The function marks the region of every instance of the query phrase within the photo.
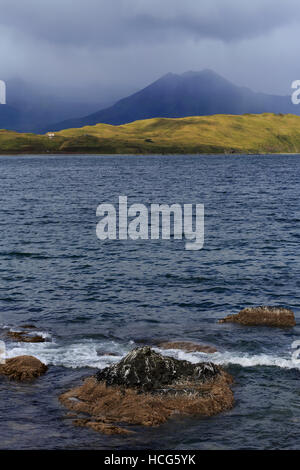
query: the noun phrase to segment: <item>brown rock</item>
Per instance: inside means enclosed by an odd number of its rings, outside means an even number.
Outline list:
[[[98,431],[108,433],[114,432],[115,424],[154,426],[164,423],[174,414],[183,414],[199,416],[211,416],[232,408],[234,401],[233,394],[231,389],[232,377],[218,366],[210,363],[203,363],[193,364],[160,355],[147,347],[135,349],[124,358],[119,364],[111,366],[98,373],[96,377],[91,377],[85,380],[84,384],[69,391],[60,396],[61,403],[71,411],[90,415],[89,419],[81,421],[76,420],[75,424],[89,427]],[[115,432],[121,433],[118,425]]]
[[[32,356],[18,356],[18,357],[7,359],[5,363],[0,365],[0,373],[6,376],[11,379],[14,379],[24,381],[33,379],[39,377],[47,371],[48,367],[36,358]]]
[[[289,309],[277,307],[260,306],[260,307],[245,308],[235,315],[230,315],[223,319],[219,320],[219,323],[238,323],[245,326],[261,326],[286,327],[292,327],[296,325],[295,317],[293,311]]]
[[[133,434],[133,432],[127,429],[104,422],[98,421],[93,421],[86,419],[77,419],[72,422],[76,426],[84,427],[88,427],[95,431],[108,435],[124,434],[123,435]]]
[[[177,349],[182,350],[186,352],[200,352],[213,354],[214,353],[218,351],[214,347],[205,345],[201,345],[196,343],[181,341],[175,341],[173,342],[162,342],[157,344],[158,347],[162,349]]]
[[[7,336],[14,341],[18,342],[35,343],[45,342],[46,341],[43,337],[39,335],[34,335],[34,336],[27,334],[29,333],[21,332],[11,332],[11,331],[7,333]]]

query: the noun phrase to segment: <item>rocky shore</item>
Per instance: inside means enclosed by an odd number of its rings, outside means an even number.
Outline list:
[[[118,362],[97,372],[94,376],[86,378],[82,384],[62,394],[59,398],[61,402],[70,412],[74,425],[86,427],[105,434],[128,434],[135,432],[132,426],[159,426],[177,414],[193,416],[212,416],[233,408],[234,398],[231,386],[234,380],[223,368],[211,362],[199,362],[195,364],[163,355],[148,346],[143,346],[134,349]],[[288,308],[262,306],[242,309],[238,314],[229,315],[218,323],[237,323],[244,326],[292,327],[296,325],[294,313]],[[45,373],[49,368],[34,356],[18,356],[4,361],[0,366],[0,374],[14,380],[25,381],[36,379]],[[154,347],[165,350],[180,350],[186,352],[217,353],[216,347],[186,341],[176,340],[156,342]],[[11,341],[26,342],[41,342],[46,340],[36,332],[34,325],[22,325],[18,331],[11,330],[5,334]]]

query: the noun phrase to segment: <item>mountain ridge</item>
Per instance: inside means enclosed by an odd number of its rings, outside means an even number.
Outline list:
[[[80,118],[66,120],[59,123],[54,124],[43,131],[51,130],[57,131],[69,128],[76,128],[101,123],[115,125],[122,125],[139,120],[163,117],[170,118],[177,118],[193,116],[203,116],[221,114],[232,114],[236,115],[246,113],[255,114],[268,113],[299,114],[298,109],[293,105],[289,96],[279,96],[256,92],[248,88],[236,85],[209,69],[205,69],[201,72],[189,71],[182,74],[167,73],[146,87],[118,101],[113,105],[104,109]]]

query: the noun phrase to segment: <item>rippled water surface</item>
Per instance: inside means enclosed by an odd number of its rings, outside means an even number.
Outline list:
[[[2,339],[6,338],[6,332],[25,323],[32,323],[49,341],[39,344],[23,344],[6,341],[8,357],[23,354],[32,354],[49,364],[49,372],[32,384],[15,384],[0,377],[0,449],[52,448],[117,449],[159,448],[186,449],[298,448],[300,440],[300,367],[291,360],[291,343],[299,337],[299,327],[283,330],[217,324],[217,320],[244,307],[261,304],[286,306],[293,309],[299,324],[300,300],[300,268],[299,253],[300,231],[300,156],[130,156],[12,156],[0,158],[1,234],[0,245],[0,330]],[[134,346],[175,339],[195,341],[216,346],[219,351],[213,355],[170,351],[169,354],[195,362],[208,359],[225,366],[234,377],[235,406],[231,411],[209,419],[177,418],[158,428],[151,429],[137,428],[137,433],[126,438],[102,436],[88,429],[75,428],[58,401],[57,396],[95,371],[119,359]],[[118,241],[100,242],[96,237],[96,208],[102,201],[117,204],[119,195],[128,195],[129,203],[205,203],[205,248],[197,252],[184,250],[184,241]]]

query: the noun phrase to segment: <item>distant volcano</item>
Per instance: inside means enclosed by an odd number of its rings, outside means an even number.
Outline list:
[[[266,112],[300,114],[300,108],[292,104],[289,96],[277,96],[254,92],[247,88],[237,86],[210,70],[204,70],[200,72],[187,72],[181,75],[169,73],[140,91],[119,101],[115,105],[82,118],[67,120],[51,126],[51,130],[59,130],[67,128],[78,127],[100,123],[119,125],[138,120],[159,117],[178,118],[182,117],[221,114],[236,114],[253,113],[258,114]]]

